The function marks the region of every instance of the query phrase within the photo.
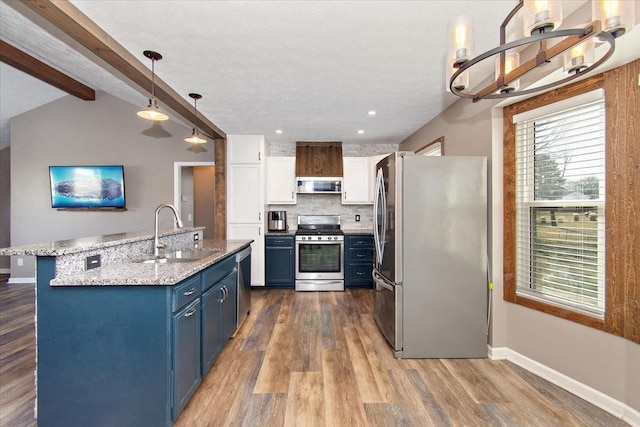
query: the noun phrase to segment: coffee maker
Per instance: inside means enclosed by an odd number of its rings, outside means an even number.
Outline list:
[[[286,211],[268,211],[267,219],[268,221],[268,231],[285,231],[288,229],[287,224]]]

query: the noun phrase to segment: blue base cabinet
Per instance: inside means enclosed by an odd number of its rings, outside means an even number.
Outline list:
[[[39,426],[171,426],[199,385],[203,374],[203,346],[210,339],[208,333],[211,329],[229,335],[230,326],[224,326],[235,313],[235,259],[231,256],[208,268],[218,270],[221,277],[212,288],[227,286],[227,300],[234,308],[219,307],[220,315],[210,319],[207,302],[208,295],[203,293],[203,278],[208,269],[172,286],[95,286],[51,287],[48,282],[55,277],[55,257],[37,257],[37,413]],[[217,354],[228,337],[218,339],[213,353]],[[213,295],[219,297],[214,289]]]
[[[364,234],[345,235],[345,287],[373,287],[372,273],[374,257],[375,253],[374,248],[373,236]]]
[[[276,288],[289,288],[293,289],[295,284],[295,263],[294,236],[273,236],[267,235],[265,238],[265,283],[267,287]]]

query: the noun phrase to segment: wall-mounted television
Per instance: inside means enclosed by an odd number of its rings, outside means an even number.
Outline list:
[[[107,165],[105,166],[50,166],[49,168],[52,208],[65,209],[126,209],[125,192],[124,169],[122,165]]]

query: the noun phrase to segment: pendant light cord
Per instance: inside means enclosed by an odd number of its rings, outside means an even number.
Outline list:
[[[154,70],[155,59],[152,58],[152,88],[151,95],[152,93],[152,98],[155,98],[155,68]]]

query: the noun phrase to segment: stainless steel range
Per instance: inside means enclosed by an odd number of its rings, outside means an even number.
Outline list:
[[[298,227],[295,237],[296,263],[296,270],[295,291],[344,291],[344,234],[340,228],[340,216],[320,215],[300,215],[298,219]]]

